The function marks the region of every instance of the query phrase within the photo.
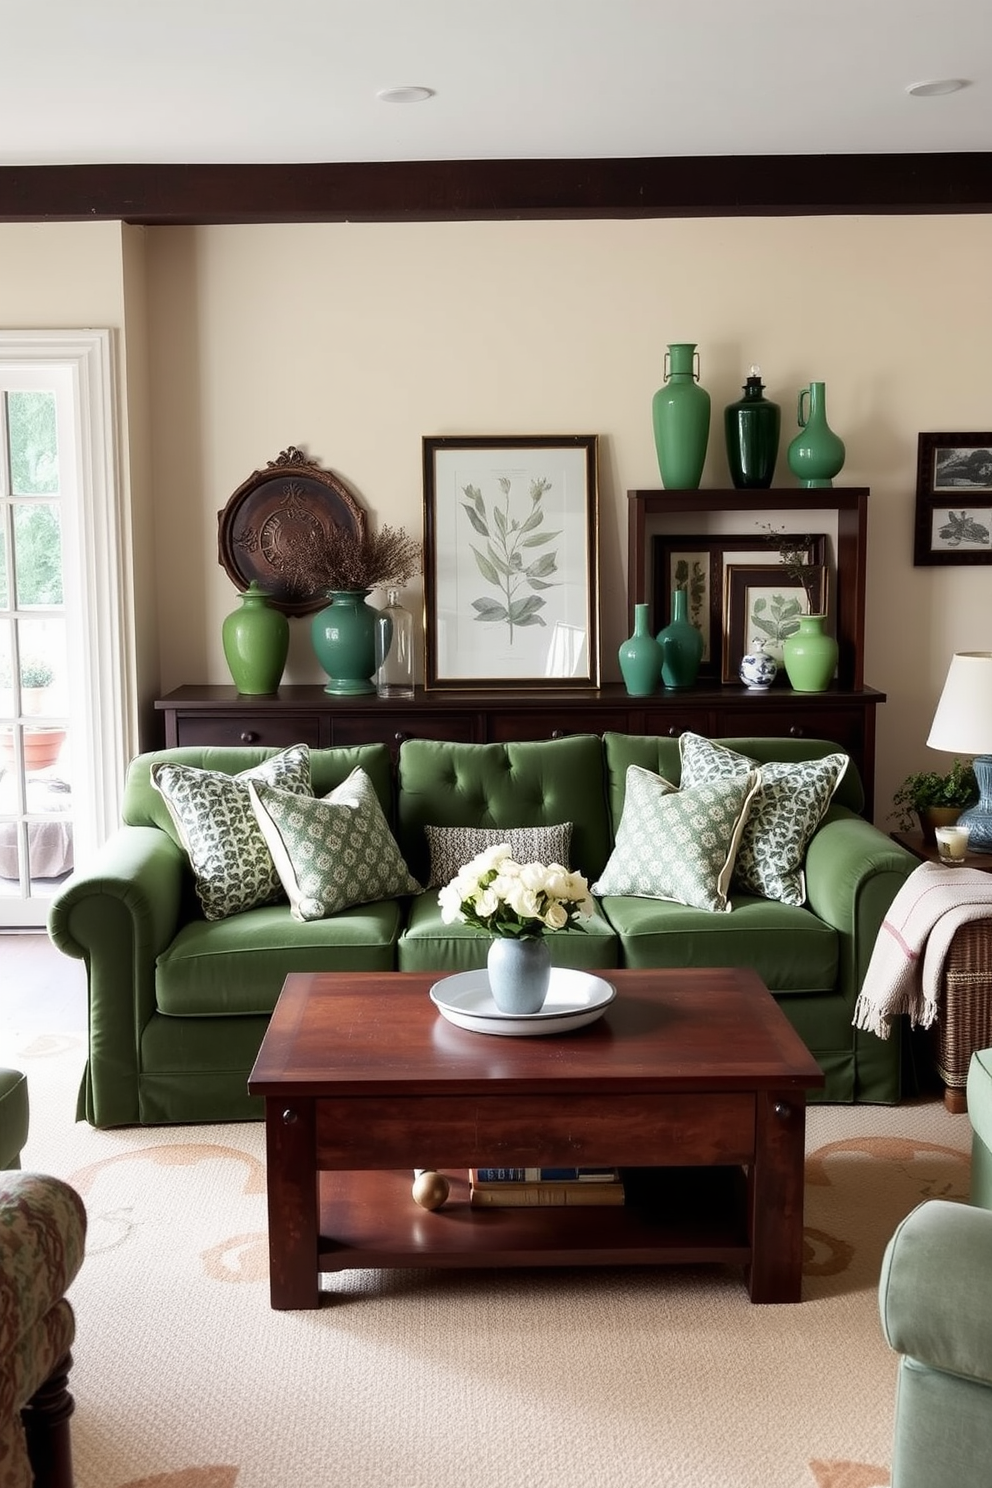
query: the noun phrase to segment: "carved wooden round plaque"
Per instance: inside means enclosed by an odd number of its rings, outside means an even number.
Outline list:
[[[341,529],[361,538],[366,531],[366,513],[353,494],[339,478],[306,458],[297,447],[289,447],[264,469],[255,471],[234,493],[218,515],[219,561],[232,581],[242,591],[254,579],[270,596],[271,605],[289,615],[303,615],[321,609],[328,600],[324,591],[308,592],[295,574],[291,555],[305,545],[309,536]]]

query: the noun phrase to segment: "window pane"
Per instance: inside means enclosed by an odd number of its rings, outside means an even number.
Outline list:
[[[58,606],[63,603],[61,534],[59,510],[54,503],[22,503],[14,505],[14,576],[18,607]]]
[[[10,604],[7,574],[6,551],[6,533],[3,523],[3,511],[0,509],[0,609],[8,609]]]
[[[66,626],[61,618],[25,619],[19,625],[19,653],[22,714],[29,716],[63,716],[68,709]]]
[[[12,716],[14,711],[12,676],[12,653],[11,620],[0,620],[0,717],[8,718]],[[0,769],[2,769],[2,761],[0,761]]]
[[[55,494],[59,489],[59,478],[55,394],[51,392],[12,392],[7,393],[7,420],[12,494],[17,495]]]

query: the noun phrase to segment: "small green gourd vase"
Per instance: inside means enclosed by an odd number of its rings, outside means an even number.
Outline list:
[[[655,446],[662,481],[666,489],[698,489],[706,454],[710,422],[710,394],[698,384],[696,343],[671,343],[666,354],[665,384],[654,394],[652,406]]]
[[[838,656],[838,643],[833,637],[825,633],[823,628],[825,617],[821,615],[800,616],[798,630],[786,638],[783,644],[783,660],[787,676],[794,691],[809,693],[823,692],[829,688],[835,673]]]
[[[677,589],[672,592],[672,621],[659,632],[657,638],[662,651],[662,665],[661,674],[664,687],[670,691],[690,688],[696,681],[705,644],[701,631],[688,619],[687,596],[685,589]]]
[[[649,604],[639,603],[634,605],[634,628],[631,636],[621,644],[618,655],[620,671],[629,696],[649,696],[657,690],[660,684],[663,655],[662,647],[651,633],[649,627]]]
[[[271,607],[268,593],[260,588],[256,580],[252,580],[240,595],[241,607],[226,617],[222,625],[222,642],[226,661],[239,694],[247,695],[268,695],[277,693],[287,659],[290,636],[288,620],[282,612]]]

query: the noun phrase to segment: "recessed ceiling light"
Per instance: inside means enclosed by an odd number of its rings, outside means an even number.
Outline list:
[[[434,90],[420,86],[401,86],[378,90],[375,96],[381,101],[389,103],[412,103],[424,101],[434,96]]]
[[[929,97],[950,94],[961,90],[969,85],[969,79],[948,78],[921,82],[906,86],[906,90],[909,95],[920,97]]]

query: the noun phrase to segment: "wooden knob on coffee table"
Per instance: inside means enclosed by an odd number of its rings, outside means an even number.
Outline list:
[[[415,1169],[412,1190],[412,1197],[419,1206],[431,1211],[439,1209],[447,1200],[450,1190],[449,1182],[443,1175],[434,1170]]]

